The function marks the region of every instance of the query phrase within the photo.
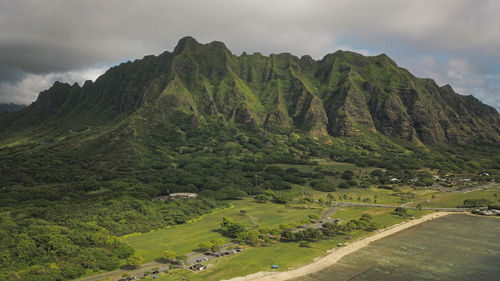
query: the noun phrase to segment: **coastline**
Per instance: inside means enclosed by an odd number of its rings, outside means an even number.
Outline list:
[[[427,221],[431,220],[452,214],[456,214],[456,212],[436,212],[419,218],[397,224],[387,228],[376,231],[373,235],[367,237],[340,248],[336,248],[329,250],[327,255],[316,259],[311,263],[296,269],[282,272],[264,272],[262,271],[245,276],[233,278],[227,281],[240,281],[261,280],[266,281],[287,280],[300,277],[309,274],[314,273],[330,266],[338,262],[343,257],[364,247],[373,242],[386,237],[403,230]]]

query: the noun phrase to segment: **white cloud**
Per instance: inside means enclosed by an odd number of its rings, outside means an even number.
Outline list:
[[[56,72],[45,74],[27,74],[20,80],[13,83],[6,83],[0,84],[0,92],[4,93],[9,93],[8,99],[4,96],[0,96],[0,103],[5,102],[10,102],[20,104],[28,104],[35,100],[39,93],[44,90],[50,88],[55,81],[58,81],[72,84],[76,82],[80,84],[80,85],[87,80],[94,80],[106,71],[106,67],[99,67],[97,68],[89,68],[77,71],[60,72]]]

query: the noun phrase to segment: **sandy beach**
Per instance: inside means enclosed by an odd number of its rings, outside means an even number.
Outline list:
[[[287,280],[295,278],[319,271],[334,264],[344,256],[360,249],[366,246],[370,243],[388,236],[421,223],[427,221],[445,216],[454,213],[450,212],[437,212],[415,219],[394,225],[388,228],[379,230],[372,235],[340,248],[336,248],[329,250],[327,255],[316,260],[309,264],[299,268],[283,272],[259,272],[245,276],[231,279],[228,281],[238,281],[261,280],[266,281],[275,280]]]

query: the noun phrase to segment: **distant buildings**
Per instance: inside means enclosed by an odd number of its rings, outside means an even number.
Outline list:
[[[199,196],[195,193],[173,193],[169,194],[170,198],[175,199],[190,199],[198,197]]]
[[[159,196],[152,199],[154,201],[165,201],[168,199],[190,199],[198,197],[199,196],[195,193],[170,193],[172,194]]]

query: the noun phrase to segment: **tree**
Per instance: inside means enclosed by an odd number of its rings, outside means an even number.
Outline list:
[[[215,238],[211,240],[211,242],[212,244],[217,246],[221,246],[225,244],[225,240],[221,238]]]
[[[221,249],[221,247],[217,245],[214,245],[209,249],[214,252],[219,252]]]
[[[341,178],[347,180],[352,180],[354,177],[354,172],[349,170],[347,170],[342,173]]]
[[[131,266],[136,267],[140,266],[144,261],[144,258],[140,256],[132,256],[127,259],[127,264]]]
[[[240,215],[244,216],[246,214],[246,210],[243,210],[243,209],[239,211]]]
[[[113,250],[114,253],[121,259],[125,259],[133,255],[135,251],[133,248],[128,245],[124,243],[120,243],[118,247]]]
[[[264,192],[264,195],[268,196],[270,198],[274,198],[275,196],[275,195],[274,191],[270,189],[266,189]]]
[[[288,203],[291,199],[290,197],[283,193],[280,194],[275,196],[274,198],[274,202],[280,204],[284,204]]]
[[[259,194],[255,196],[254,199],[259,202],[265,202],[272,199],[271,198],[271,197],[268,196],[264,194]]]
[[[360,220],[369,221],[370,221],[374,218],[369,214],[365,213],[360,217]]]
[[[305,241],[300,241],[298,245],[300,247],[311,248],[311,246],[309,242]]]
[[[492,203],[489,200],[485,199],[466,199],[465,201],[464,199],[463,205],[467,207],[483,207],[488,206],[489,203]]]
[[[210,249],[213,245],[213,243],[211,242],[207,241],[205,242],[201,242],[198,246],[198,248],[205,251]]]
[[[406,209],[401,207],[397,207],[396,209],[395,207],[394,213],[398,215],[403,217],[407,217],[408,215],[407,211]]]
[[[242,232],[238,234],[238,238],[250,245],[254,245],[260,241],[258,232],[256,231],[251,231],[249,232]]]
[[[164,250],[162,253],[162,258],[166,260],[170,260],[171,261],[175,259],[176,255],[176,253],[172,250]]]
[[[231,219],[223,216],[223,220],[221,224],[221,229],[223,234],[229,237],[235,238],[239,235],[238,234],[243,232],[244,231],[244,227],[240,224],[235,222]]]
[[[349,183],[343,182],[339,184],[338,187],[338,188],[345,189],[349,188],[351,186],[348,184]]]
[[[179,255],[175,258],[178,263],[185,263],[187,260],[189,258],[185,255]]]

